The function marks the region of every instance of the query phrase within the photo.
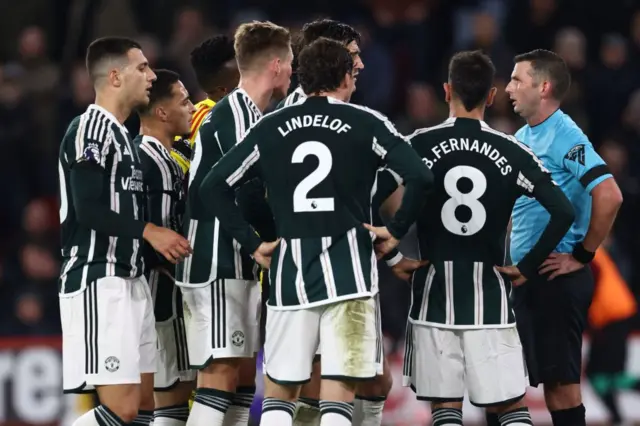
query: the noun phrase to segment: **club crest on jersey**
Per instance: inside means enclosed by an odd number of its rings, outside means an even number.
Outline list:
[[[99,164],[101,163],[101,153],[99,148],[97,144],[93,143],[88,143],[83,152],[83,157],[87,160],[95,162]]]
[[[120,362],[118,358],[113,356],[109,356],[105,361],[105,369],[109,372],[115,372],[119,370]]]
[[[574,146],[566,155],[565,158],[572,161],[576,162],[582,165],[585,165],[585,145],[583,144],[582,144]]]

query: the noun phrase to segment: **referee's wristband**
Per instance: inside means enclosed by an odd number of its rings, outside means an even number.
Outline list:
[[[595,252],[591,252],[586,250],[581,242],[578,242],[574,248],[572,255],[576,260],[583,264],[587,264],[591,262],[595,256]]]

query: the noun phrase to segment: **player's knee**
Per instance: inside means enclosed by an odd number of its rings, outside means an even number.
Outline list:
[[[545,384],[544,389],[545,400],[547,407],[551,410],[561,410],[575,407],[580,405],[582,402],[580,384],[557,384]]]
[[[199,371],[198,378],[198,387],[213,388],[233,392],[238,385],[238,378],[240,366],[240,359],[234,358],[230,358],[224,359],[215,360],[206,367]]]
[[[255,386],[256,370],[256,358],[246,358],[241,360],[238,370],[238,386]]]

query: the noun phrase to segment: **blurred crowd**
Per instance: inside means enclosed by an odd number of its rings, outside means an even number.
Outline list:
[[[297,31],[305,22],[320,16],[329,16],[352,24],[362,33],[362,57],[366,67],[358,79],[358,90],[352,101],[380,110],[391,118],[402,132],[408,133],[417,128],[436,124],[448,116],[442,88],[448,57],[457,50],[482,49],[491,55],[497,67],[498,98],[488,112],[487,123],[499,130],[513,134],[523,123],[514,113],[504,90],[513,67],[513,55],[537,48],[551,49],[563,56],[572,71],[573,85],[563,107],[585,131],[611,169],[624,193],[625,201],[608,246],[622,274],[636,295],[640,294],[639,269],[631,262],[638,252],[638,198],[640,169],[632,166],[640,157],[640,2],[624,0],[434,0],[228,0],[215,1],[157,0],[97,0],[88,2],[68,0],[26,0],[0,4],[0,183],[0,260],[0,335],[45,335],[59,333],[57,278],[60,266],[57,209],[57,156],[59,143],[68,123],[93,101],[93,89],[84,68],[82,53],[90,40],[103,35],[123,35],[137,38],[153,67],[178,70],[195,101],[203,99],[187,62],[190,49],[212,33],[232,32],[239,23],[254,19],[268,19]],[[404,291],[389,291],[391,306],[384,312],[387,331],[398,337],[402,336],[409,295]],[[386,283],[392,280],[383,273]]]

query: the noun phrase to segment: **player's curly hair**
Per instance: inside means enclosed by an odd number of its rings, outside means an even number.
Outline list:
[[[179,74],[173,71],[164,69],[158,69],[154,71],[156,75],[156,79],[152,84],[149,96],[149,102],[147,105],[143,106],[138,109],[139,113],[145,115],[150,113],[158,102],[171,98],[173,85],[180,80]]]
[[[494,65],[489,57],[481,51],[477,50],[475,51],[466,51],[457,53],[450,59],[448,77],[452,90],[456,97],[460,99],[467,111],[471,111],[485,102],[493,86],[494,78],[496,70]]]
[[[230,61],[235,59],[235,54],[233,40],[225,35],[216,35],[203,42],[192,50],[190,57],[191,65],[195,73],[197,81],[201,89],[208,93],[213,91],[219,84],[218,79],[225,64]]]
[[[346,74],[353,74],[353,59],[350,53],[342,42],[322,37],[301,50],[298,60],[298,74],[299,82],[304,92],[308,94],[333,91],[339,88]]]

